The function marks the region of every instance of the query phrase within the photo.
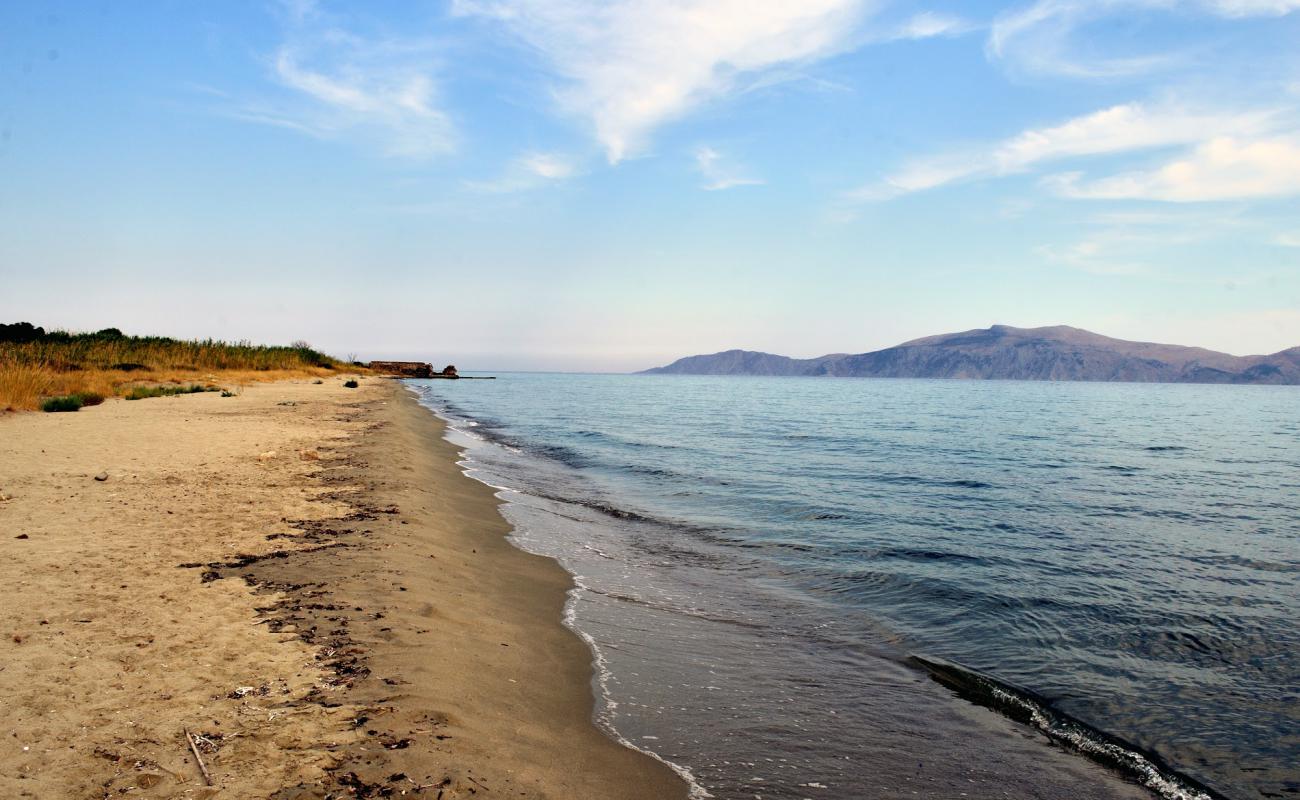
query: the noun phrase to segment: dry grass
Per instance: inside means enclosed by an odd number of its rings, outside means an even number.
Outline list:
[[[39,405],[42,397],[53,393],[51,389],[53,373],[39,365],[21,363],[16,360],[0,356],[0,411],[36,409]]]
[[[25,342],[0,342],[0,411],[35,410],[46,397],[93,392],[108,397],[124,395],[136,386],[196,384],[232,388],[255,382],[300,378],[318,378],[345,373],[366,372],[305,347],[270,347],[209,341],[182,341],[159,338],[105,337],[93,335],[63,335],[59,338]]]

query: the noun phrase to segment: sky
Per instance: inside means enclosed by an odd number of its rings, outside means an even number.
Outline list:
[[[1300,346],[1300,0],[1023,0],[1016,2],[873,0],[455,0],[448,2],[12,2],[0,3],[0,319],[54,327],[285,343],[302,338],[337,356],[423,358],[464,368],[625,371],[734,347],[802,356],[874,350],[921,336],[988,326],[1069,324],[1115,337],[1202,346],[1244,355]]]

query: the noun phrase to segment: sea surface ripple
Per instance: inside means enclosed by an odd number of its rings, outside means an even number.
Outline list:
[[[474,476],[509,489],[507,510],[523,546],[559,557],[579,578],[573,617],[603,650],[605,721],[638,745],[689,767],[705,789],[722,797],[886,796],[882,698],[919,663],[944,664],[1041,704],[1043,709],[1185,780],[1166,796],[1300,797],[1300,392],[1290,387],[835,379],[507,374],[494,381],[410,381],[422,400],[452,422]]]

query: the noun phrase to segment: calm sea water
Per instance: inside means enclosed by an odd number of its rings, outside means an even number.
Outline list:
[[[578,577],[569,620],[598,653],[601,721],[620,737],[688,771],[701,792],[727,798],[902,797],[1291,797],[1300,794],[1300,392],[1291,387],[510,374],[493,381],[411,381],[424,402],[449,420],[473,476],[500,487],[520,545],[558,558]]]

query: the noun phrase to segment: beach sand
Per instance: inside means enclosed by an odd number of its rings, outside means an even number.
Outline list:
[[[462,476],[438,421],[395,382],[368,378],[354,391],[335,380],[257,385],[232,398],[208,394],[134,401],[115,400],[71,414],[22,414],[0,417],[0,698],[0,797],[169,797],[292,798],[409,795],[439,797],[684,798],[686,786],[667,766],[615,742],[592,724],[591,653],[560,621],[570,578],[555,562],[514,549],[490,488]],[[207,786],[186,737],[191,731],[213,784]]]

